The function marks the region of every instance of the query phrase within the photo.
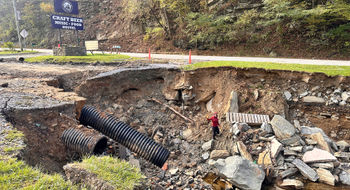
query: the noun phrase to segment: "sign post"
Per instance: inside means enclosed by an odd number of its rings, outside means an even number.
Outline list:
[[[26,37],[28,36],[28,32],[24,29],[23,29],[20,34],[24,39],[24,48],[26,48]]]
[[[23,47],[22,45],[21,38],[20,34],[19,29],[18,17],[17,12],[15,0],[13,0],[13,5],[15,17],[15,22],[18,36],[19,40],[19,44],[20,44],[21,51],[23,51]]]

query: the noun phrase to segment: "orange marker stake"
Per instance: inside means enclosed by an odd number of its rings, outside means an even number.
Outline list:
[[[149,47],[149,60],[151,60],[151,49]]]
[[[189,64],[191,64],[191,50],[189,50]]]

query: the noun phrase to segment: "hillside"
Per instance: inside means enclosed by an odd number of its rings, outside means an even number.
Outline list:
[[[345,0],[310,0],[306,1],[294,0],[181,0],[174,1],[166,0],[95,0],[93,1],[79,1],[80,7],[80,17],[85,18],[85,32],[79,32],[79,39],[97,39],[102,41],[104,49],[109,49],[114,45],[121,45],[123,51],[146,52],[150,47],[153,51],[162,52],[187,52],[190,48],[197,54],[229,55],[238,56],[269,56],[315,58],[349,59],[350,45],[350,22],[350,2]],[[51,47],[57,43],[58,32],[50,29],[49,16],[52,9],[51,1],[32,1],[18,0],[18,6],[23,12],[23,19],[21,27],[26,27],[30,34],[28,40],[42,47]],[[4,0],[0,0],[1,7],[0,12],[0,41],[17,41],[13,20],[11,4]],[[65,32],[64,42],[77,43],[76,35],[70,31]]]

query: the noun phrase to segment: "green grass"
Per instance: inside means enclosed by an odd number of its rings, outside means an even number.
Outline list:
[[[5,51],[0,51],[0,55],[2,55],[6,54],[4,55],[9,54],[17,54],[32,53],[39,53],[36,51],[32,51],[28,50],[22,51],[17,51],[13,50],[15,51],[9,50],[3,50]]]
[[[209,62],[200,62],[195,64],[189,65],[182,67],[186,70],[192,70],[200,68],[213,67],[223,67],[228,66],[242,68],[262,68],[268,70],[278,70],[299,71],[303,71],[311,73],[317,72],[324,73],[329,76],[334,76],[338,75],[345,76],[350,76],[350,66],[334,66],[312,65],[290,64],[275,63],[269,62],[252,62],[232,61],[213,61]]]
[[[19,161],[14,158],[10,158],[0,157],[0,189],[13,190],[21,189],[26,190],[52,189],[63,190],[74,189],[78,189],[78,187],[73,185],[69,182],[64,180],[62,176],[57,174],[53,175],[43,174],[39,169],[33,168],[27,165],[23,161]]]
[[[117,54],[97,54],[91,55],[92,54],[85,56],[41,56],[37,57],[29,58],[26,59],[27,62],[39,62],[58,63],[67,63],[71,62],[76,63],[89,63],[102,62],[107,63],[121,61],[132,58],[130,56]]]
[[[5,138],[7,141],[12,141],[16,139],[23,138],[24,136],[25,135],[21,132],[16,130],[11,130],[7,131],[7,134]]]
[[[93,157],[83,159],[83,161],[75,163],[78,167],[83,168],[90,172],[95,174],[101,179],[107,182],[117,189],[120,190],[132,190],[135,186],[139,185],[140,181],[144,178],[139,169],[132,166],[127,162],[119,160],[119,159],[108,156],[101,157],[91,156]]]

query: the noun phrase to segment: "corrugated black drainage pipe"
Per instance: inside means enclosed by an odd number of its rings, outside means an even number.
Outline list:
[[[113,139],[127,148],[136,153],[143,158],[149,161],[158,167],[162,167],[168,158],[170,154],[170,152],[159,144],[155,142],[146,136],[140,133],[124,123],[119,121],[114,117],[110,115],[100,112],[91,106],[84,106],[79,119],[81,124],[90,126],[101,132],[103,134]]]
[[[84,130],[80,130],[72,128],[69,128],[62,133],[61,139],[65,144],[67,147],[82,154],[102,154],[105,150],[107,147],[107,138],[104,136],[99,134],[98,135],[96,131]]]

